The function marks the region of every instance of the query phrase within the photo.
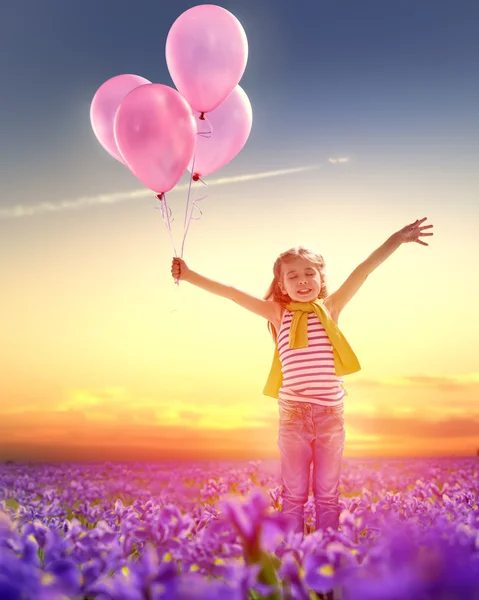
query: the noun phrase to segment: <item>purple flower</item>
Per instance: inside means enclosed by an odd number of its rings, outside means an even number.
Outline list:
[[[281,513],[272,512],[265,496],[259,492],[255,492],[249,498],[247,502],[242,503],[231,501],[220,502],[222,518],[231,523],[242,541],[247,562],[256,562],[263,548],[270,551],[277,546],[280,540],[290,528],[289,520]]]
[[[296,600],[309,600],[310,596],[303,581],[300,573],[301,569],[297,560],[291,552],[283,556],[282,564],[278,571],[279,575],[283,581],[284,588],[287,595]]]
[[[326,592],[334,587],[336,582],[336,570],[328,556],[328,553],[323,550],[318,549],[316,552],[305,557],[303,565],[305,572],[304,580],[309,589],[319,592]]]
[[[64,559],[59,559],[49,563],[48,570],[44,576],[44,580],[48,582],[48,586],[54,591],[61,592],[66,595],[76,596],[80,594],[82,590],[83,579],[81,573],[77,564],[70,560]]]
[[[22,598],[36,598],[40,590],[39,571],[30,564],[23,561],[16,554],[5,548],[0,548],[0,598],[3,600],[22,600]]]

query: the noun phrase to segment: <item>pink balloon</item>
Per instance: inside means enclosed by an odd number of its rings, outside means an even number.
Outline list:
[[[192,7],[180,15],[173,24],[168,34],[166,44],[166,61],[171,76],[177,88],[195,110],[202,112],[212,111],[227,97],[239,82],[245,70],[248,56],[248,44],[246,34],[239,20],[231,13],[220,6],[204,4]]]
[[[253,116],[251,104],[247,95],[241,87],[237,86],[226,99],[216,109],[209,113],[207,117],[208,121],[199,120],[200,113],[196,113],[198,133],[196,145],[193,170],[193,159],[189,164],[188,169],[201,177],[212,173],[228,163],[238,154],[245,144],[250,134]],[[201,132],[209,132],[208,120],[211,124],[211,137],[202,137]]]
[[[122,101],[116,114],[114,126],[116,143],[126,164],[137,178],[147,187],[158,193],[163,193],[172,189],[180,179],[193,155],[196,139],[196,124],[192,109],[183,97],[174,88],[160,84],[148,84],[134,89]]]
[[[123,98],[131,91],[141,85],[150,84],[150,81],[140,76],[132,74],[123,74],[111,78],[102,84],[95,94],[92,101],[90,109],[90,117],[92,128],[97,139],[102,146],[109,154],[122,163],[124,163],[114,137],[114,120],[115,114]]]

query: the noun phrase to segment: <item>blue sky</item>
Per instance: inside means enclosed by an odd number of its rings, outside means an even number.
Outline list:
[[[438,170],[455,164],[459,174],[471,171],[477,160],[477,138],[479,131],[479,80],[477,76],[479,3],[468,1],[421,0],[394,2],[379,0],[351,0],[335,1],[231,0],[221,3],[241,20],[248,36],[250,55],[242,85],[253,103],[254,123],[250,141],[235,162],[224,169],[223,174],[287,167],[317,162],[333,154],[357,156],[369,169],[421,165],[422,169]],[[165,39],[172,22],[194,2],[172,1],[90,0],[79,2],[60,0],[16,0],[3,6],[0,41],[0,62],[3,81],[0,106],[1,156],[1,202],[3,206],[135,187],[136,181],[116,162],[108,159],[94,137],[89,124],[88,108],[95,91],[108,77],[125,72],[138,73],[154,81],[171,85],[164,54]],[[111,190],[113,178],[118,186]]]

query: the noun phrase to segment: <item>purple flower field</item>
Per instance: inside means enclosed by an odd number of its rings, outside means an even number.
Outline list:
[[[0,464],[0,600],[227,600],[340,598],[344,600],[478,600],[479,591],[479,458],[458,459],[344,460],[341,484],[341,531],[311,532],[302,538],[288,531],[288,521],[282,514],[277,461],[188,463]],[[314,522],[312,497],[305,508],[309,526]]]

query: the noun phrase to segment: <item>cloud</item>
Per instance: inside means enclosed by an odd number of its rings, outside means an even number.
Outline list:
[[[12,430],[18,427],[36,427],[37,423],[60,425],[71,422],[80,414],[83,422],[98,422],[104,424],[111,423],[115,425],[133,421],[137,426],[170,427],[179,427],[183,429],[230,430],[245,428],[261,428],[269,425],[271,416],[271,405],[265,404],[260,410],[251,404],[237,403],[218,404],[213,402],[199,402],[177,399],[173,397],[160,398],[155,395],[147,395],[137,394],[123,387],[111,387],[97,390],[75,389],[65,392],[59,400],[41,403],[42,417],[38,422],[39,405],[29,404],[12,406],[0,409],[0,417],[6,422],[9,418],[9,426]]]
[[[103,460],[183,458],[192,459],[221,457],[226,458],[243,458],[247,456],[277,456],[277,416],[255,415],[244,407],[236,407],[238,414],[235,420],[233,407],[215,411],[213,406],[180,406],[175,411],[169,402],[160,400],[155,407],[138,406],[136,402],[115,408],[113,403],[105,400],[97,406],[87,401],[84,409],[80,408],[80,398],[86,399],[86,394],[75,393],[72,408],[59,410],[38,409],[22,415],[2,415],[0,422],[0,437],[3,451],[0,455],[0,460],[7,456],[16,460]],[[393,407],[387,404],[371,413],[353,414],[348,406],[346,413],[347,453],[354,455],[387,455],[463,453],[470,454],[479,446],[479,412],[437,416],[421,411],[397,413]]]
[[[103,461],[108,460],[124,461],[203,460],[253,459],[258,457],[278,458],[275,433],[250,431],[248,428],[225,433],[220,431],[197,432],[157,428],[148,435],[141,429],[128,430],[127,436],[124,427],[111,436],[95,431],[87,437],[72,436],[68,439],[33,437],[19,441],[6,440],[2,444],[2,451],[0,455],[0,462],[7,459],[23,462]]]
[[[418,440],[430,439],[443,440],[449,438],[475,438],[479,444],[479,412],[474,415],[449,416],[439,419],[433,419],[416,412],[415,414],[408,417],[392,416],[387,414],[365,415],[356,414],[351,421],[351,426],[357,439],[363,441],[371,436],[378,437],[381,441],[393,438],[407,440],[412,445]]]
[[[461,375],[441,376],[415,375],[398,377],[392,377],[368,379],[367,378],[357,379],[349,385],[355,388],[377,388],[381,387],[388,388],[411,388],[411,387],[454,392],[465,391],[475,392],[479,391],[479,373],[469,373]]]
[[[138,198],[152,197],[155,193],[148,189],[144,188],[131,191],[110,193],[93,196],[86,196],[75,199],[58,202],[47,202],[31,205],[16,205],[0,209],[0,219],[6,219],[28,217],[46,213],[68,210],[75,210],[88,207],[134,200]],[[323,167],[323,164],[319,164],[248,174],[212,179],[207,182],[208,187],[239,183],[282,176],[319,169]],[[183,184],[175,187],[173,192],[187,190],[190,184]],[[344,162],[349,159],[329,159],[329,162]]]
[[[58,454],[86,459],[93,456],[121,459],[130,455],[140,458],[173,456],[187,458],[263,456],[276,456],[278,414],[274,403],[230,402],[219,403],[178,398],[174,393],[141,392],[123,387],[107,387],[96,389],[77,388],[62,392],[57,398],[52,396],[33,407],[31,398],[25,398],[25,404],[14,403],[0,410],[0,437],[5,451],[13,452],[12,456],[37,456],[50,457],[50,448],[56,448]],[[433,376],[421,375],[353,381],[348,386],[350,393],[346,403],[347,451],[352,455],[383,455],[471,453],[479,446],[479,407],[477,400],[478,372],[454,376]],[[15,449],[23,447],[23,454]],[[43,447],[36,449],[31,444]]]

